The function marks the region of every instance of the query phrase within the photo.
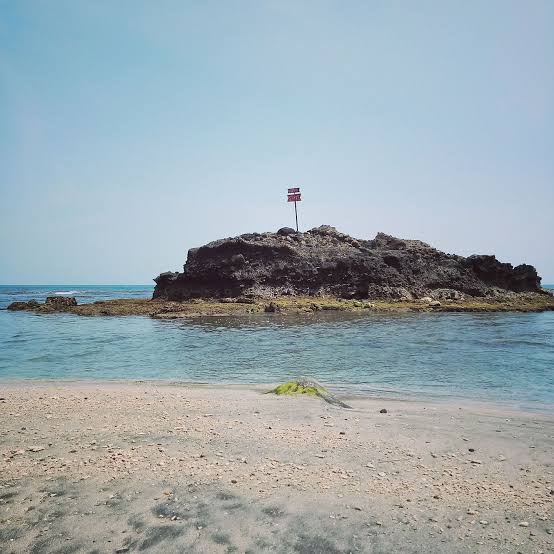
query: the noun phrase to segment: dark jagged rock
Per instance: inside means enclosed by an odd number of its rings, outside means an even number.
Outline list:
[[[489,285],[498,287],[502,289],[518,292],[535,291],[540,288],[540,280],[534,267],[526,264],[522,264],[514,268],[510,263],[500,263],[493,255],[472,255],[466,259],[466,263],[480,280]]]
[[[26,302],[24,301],[17,301],[10,304],[7,307],[8,310],[17,311],[32,310],[37,308],[41,305],[35,300],[33,299]]]
[[[50,296],[46,298],[45,305],[48,305],[57,310],[61,310],[72,307],[77,305],[77,301],[74,297],[54,296]]]
[[[355,239],[329,226],[320,226],[304,233],[285,228],[275,233],[254,233],[218,240],[201,247],[190,249],[183,273],[163,273],[155,279],[154,298],[181,300],[202,297],[224,298],[249,296],[272,297],[294,295],[326,295],[345,298],[376,298],[405,300],[428,297],[432,300],[459,300],[469,297],[497,296],[509,292],[541,292],[540,279],[534,267],[527,265],[514,266],[499,261],[492,255],[477,255],[466,257],[444,253],[419,240],[404,240],[380,233],[372,240]]]
[[[48,313],[49,312],[69,311],[72,307],[77,306],[77,302],[74,297],[52,296],[48,296],[44,304],[40,304],[34,299],[27,302],[22,302],[20,301],[11,303],[7,308],[8,310],[17,311],[36,311]]]
[[[282,236],[286,236],[293,235],[297,233],[293,228],[287,227],[282,227],[284,228],[280,228],[277,232],[278,235]]]

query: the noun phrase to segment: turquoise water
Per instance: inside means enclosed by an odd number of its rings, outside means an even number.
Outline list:
[[[152,286],[86,286],[64,285],[42,287],[0,286],[0,379],[148,379],[190,382],[256,383],[279,382],[298,375],[312,376],[339,389],[376,396],[431,398],[457,398],[503,402],[539,409],[554,410],[554,312],[525,314],[365,314],[320,313],[306,317],[290,316],[213,317],[192,320],[162,321],[144,317],[83,317],[66,314],[42,315],[4,310],[10,301],[34,298],[41,300],[53,293],[66,293],[77,297],[79,303],[111,298],[152,296]]]

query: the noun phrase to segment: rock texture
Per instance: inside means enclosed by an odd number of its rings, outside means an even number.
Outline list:
[[[180,301],[193,298],[216,298],[302,296],[331,296],[343,298],[397,299],[404,300],[423,298],[460,300],[470,297],[491,297],[513,292],[541,292],[540,279],[534,267],[525,264],[514,267],[508,263],[501,263],[493,255],[475,255],[467,257],[444,253],[418,240],[404,240],[380,233],[372,240],[355,239],[329,226],[320,226],[304,233],[296,233],[293,229],[284,228],[274,233],[254,233],[218,240],[201,247],[189,250],[183,273],[166,272],[157,277],[154,298]]]
[[[49,305],[58,310],[66,309],[77,305],[77,301],[76,301],[75,297],[53,296],[46,297],[45,305]]]
[[[48,296],[46,299],[44,304],[40,304],[34,299],[27,301],[28,302],[20,301],[14,302],[7,306],[7,310],[18,311],[24,311],[22,310],[33,311],[51,312],[70,311],[73,307],[77,306],[77,302],[74,297],[54,296]]]
[[[10,304],[7,307],[8,310],[17,311],[29,310],[33,310],[39,308],[40,304],[34,299],[24,302],[26,301],[17,301]]]

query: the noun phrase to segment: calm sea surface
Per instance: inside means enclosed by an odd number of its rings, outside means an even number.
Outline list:
[[[112,298],[139,298],[152,296],[152,286],[64,286],[0,286],[0,380],[17,379],[148,379],[190,382],[253,383],[280,382],[299,375],[312,376],[341,390],[371,395],[404,398],[456,398],[502,402],[542,410],[554,410],[554,312],[525,314],[438,314],[360,315],[329,313],[302,317],[294,316],[211,317],[186,321],[161,321],[143,317],[84,317],[65,314],[42,315],[4,310],[9,302],[34,298],[40,301],[53,294],[75,295],[79,303]]]

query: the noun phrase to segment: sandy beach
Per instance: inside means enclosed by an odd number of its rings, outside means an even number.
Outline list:
[[[133,383],[6,382],[0,385],[0,549],[1,553],[86,552],[295,552],[299,553],[400,552],[553,552],[553,488],[554,416],[459,402],[418,402],[349,398],[352,409],[336,408],[316,398],[280,397],[263,394],[267,387],[228,387]]]

